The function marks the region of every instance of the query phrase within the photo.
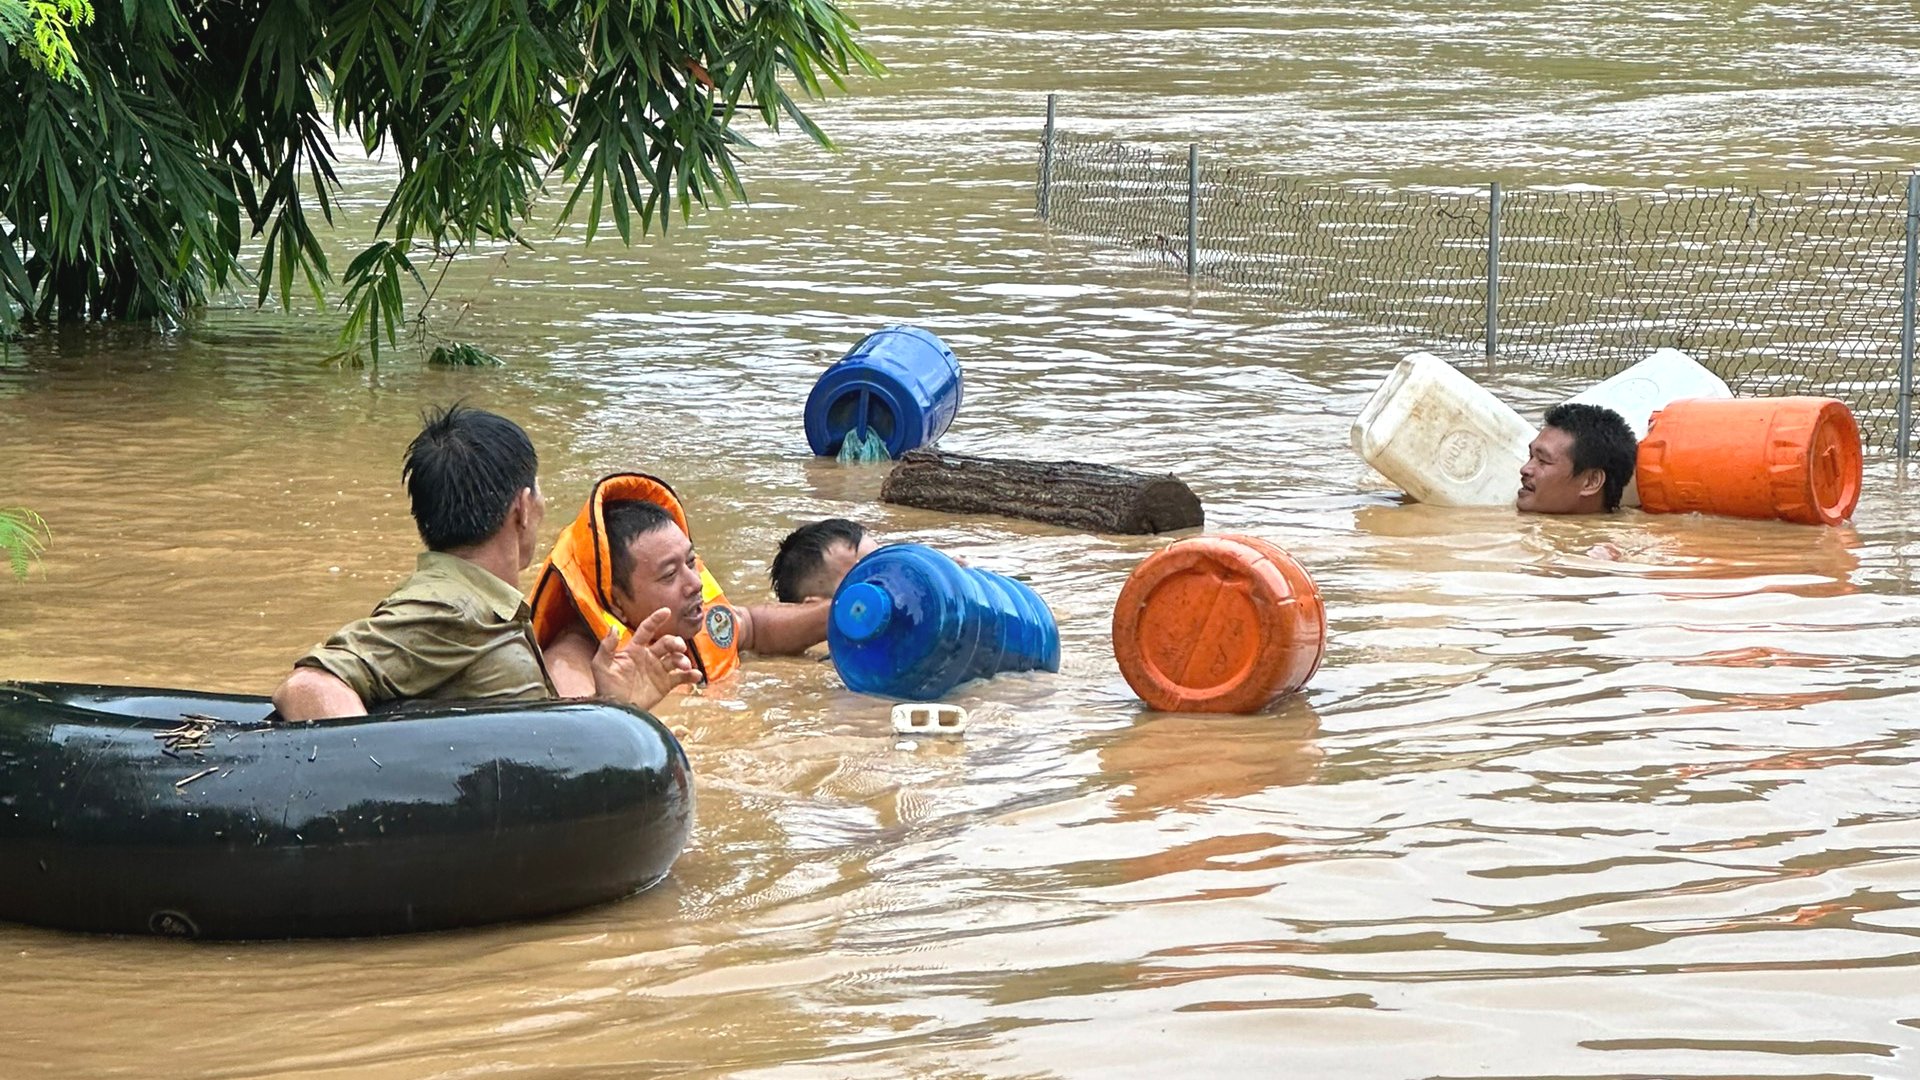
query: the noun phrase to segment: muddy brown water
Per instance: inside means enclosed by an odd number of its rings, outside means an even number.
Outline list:
[[[1916,163],[1920,36],[1909,5],[1880,3],[1208,5],[941,2],[857,7],[895,74],[821,110],[840,155],[773,138],[746,165],[755,200],[630,251],[567,231],[455,271],[441,319],[512,361],[502,372],[429,372],[404,355],[370,373],[322,370],[327,320],[224,310],[173,336],[125,329],[45,338],[0,358],[0,503],[36,506],[54,523],[54,549],[29,585],[0,584],[0,676],[266,690],[297,652],[368,607],[409,567],[415,547],[397,466],[422,406],[461,397],[517,417],[537,441],[555,529],[598,474],[637,466],[669,478],[689,501],[700,546],[736,601],[762,600],[771,549],[794,524],[835,513],[1027,578],[1055,608],[1066,641],[1063,672],[974,683],[956,696],[976,717],[965,741],[897,742],[883,702],[846,693],[827,663],[755,659],[733,692],[679,707],[699,785],[699,827],[668,882],[630,900],[534,924],[390,940],[202,945],[0,928],[0,1077],[1218,1076],[1833,1077],[1920,1075],[1920,775],[1914,760],[1920,607],[1912,597],[1919,498],[1879,459],[1855,523],[1843,529],[1632,515],[1577,522],[1400,506],[1346,449],[1346,422],[1407,343],[1351,325],[1280,319],[1230,297],[1189,296],[1131,265],[1047,235],[1030,214],[1034,139],[1048,89],[1075,130],[1203,143],[1315,177],[1616,184],[1756,182]],[[807,459],[799,411],[814,374],[863,332],[891,320],[928,325],[964,358],[968,398],[945,446],[975,453],[1093,460],[1182,473],[1204,497],[1213,529],[1254,531],[1293,550],[1326,593],[1331,647],[1310,689],[1264,717],[1149,715],[1131,698],[1107,648],[1110,607],[1128,570],[1165,539],[1093,537],[997,519],[958,519],[875,504],[881,474]],[[1566,392],[1550,378],[1509,371],[1495,385],[1531,409]],[[374,204],[384,172],[350,168],[350,204]],[[1584,554],[1602,540],[1631,552],[1614,564]]]

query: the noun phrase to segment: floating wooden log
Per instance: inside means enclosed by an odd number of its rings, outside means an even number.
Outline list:
[[[918,448],[903,455],[883,484],[880,497],[883,502],[934,510],[1005,515],[1096,533],[1146,534],[1202,527],[1204,518],[1201,502],[1187,484],[1171,474],[1150,474],[1117,467],[1077,462],[1043,462],[986,458]]]

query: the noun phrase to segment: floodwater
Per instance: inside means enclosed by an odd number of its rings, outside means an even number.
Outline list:
[[[1060,616],[1064,671],[975,683],[956,696],[976,717],[965,740],[898,743],[883,702],[846,693],[827,663],[757,660],[731,691],[680,705],[700,795],[696,836],[665,884],[630,900],[534,924],[385,940],[234,945],[96,938],[0,927],[0,1077],[460,1077],[839,1076],[1892,1077],[1920,1075],[1920,703],[1917,496],[1877,460],[1856,522],[1842,529],[1628,515],[1576,522],[1402,506],[1346,450],[1346,421],[1409,342],[1350,325],[1278,320],[1229,297],[1198,296],[1041,229],[1029,210],[1044,92],[1059,89],[1068,130],[1189,142],[1318,178],[1633,184],[1758,182],[1920,162],[1920,33],[1908,3],[1270,4],[913,1],[855,8],[894,75],[819,110],[839,155],[774,138],[746,162],[754,199],[632,250],[542,231],[530,251],[472,261],[449,276],[436,325],[505,355],[504,371],[428,372],[406,353],[369,373],[322,369],[327,320],[225,310],[172,337],[125,330],[45,338],[0,359],[0,501],[44,511],[55,545],[30,584],[0,583],[0,676],[266,691],[296,653],[371,605],[410,567],[415,546],[397,466],[422,406],[461,397],[517,417],[537,441],[555,530],[598,474],[637,467],[670,479],[691,505],[697,541],[737,602],[766,599],[765,567],[778,538],[797,523],[835,513],[1029,579]],[[1108,614],[1128,570],[1166,539],[1094,537],[993,518],[956,519],[874,503],[882,473],[809,460],[799,414],[814,374],[869,328],[909,319],[938,331],[964,359],[968,400],[944,446],[977,454],[1100,461],[1182,474],[1205,500],[1210,529],[1252,531],[1290,548],[1321,584],[1332,624],[1325,665],[1307,691],[1261,717],[1151,715],[1130,696],[1108,650]],[[1531,409],[1566,392],[1543,377],[1503,370],[1490,381]],[[379,199],[382,170],[349,170],[359,213]],[[1586,556],[1604,540],[1629,552],[1617,563]]]

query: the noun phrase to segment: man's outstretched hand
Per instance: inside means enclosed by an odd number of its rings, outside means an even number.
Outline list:
[[[663,607],[641,622],[624,649],[618,645],[619,631],[611,628],[600,643],[592,662],[596,695],[631,704],[642,709],[651,709],[677,687],[697,683],[700,677],[683,638],[661,633],[673,618],[671,610]]]

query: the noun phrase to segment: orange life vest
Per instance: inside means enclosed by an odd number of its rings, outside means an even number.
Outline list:
[[[684,512],[670,486],[644,474],[622,473],[607,476],[597,482],[576,519],[559,535],[554,548],[540,570],[530,601],[535,636],[542,648],[548,647],[570,626],[583,621],[596,641],[610,629],[618,629],[623,646],[632,633],[611,611],[613,573],[604,515],[607,502],[645,501],[662,507],[690,537]],[[701,630],[689,645],[707,681],[720,680],[739,666],[738,620],[715,580],[696,556],[696,568],[702,581],[704,610]]]

